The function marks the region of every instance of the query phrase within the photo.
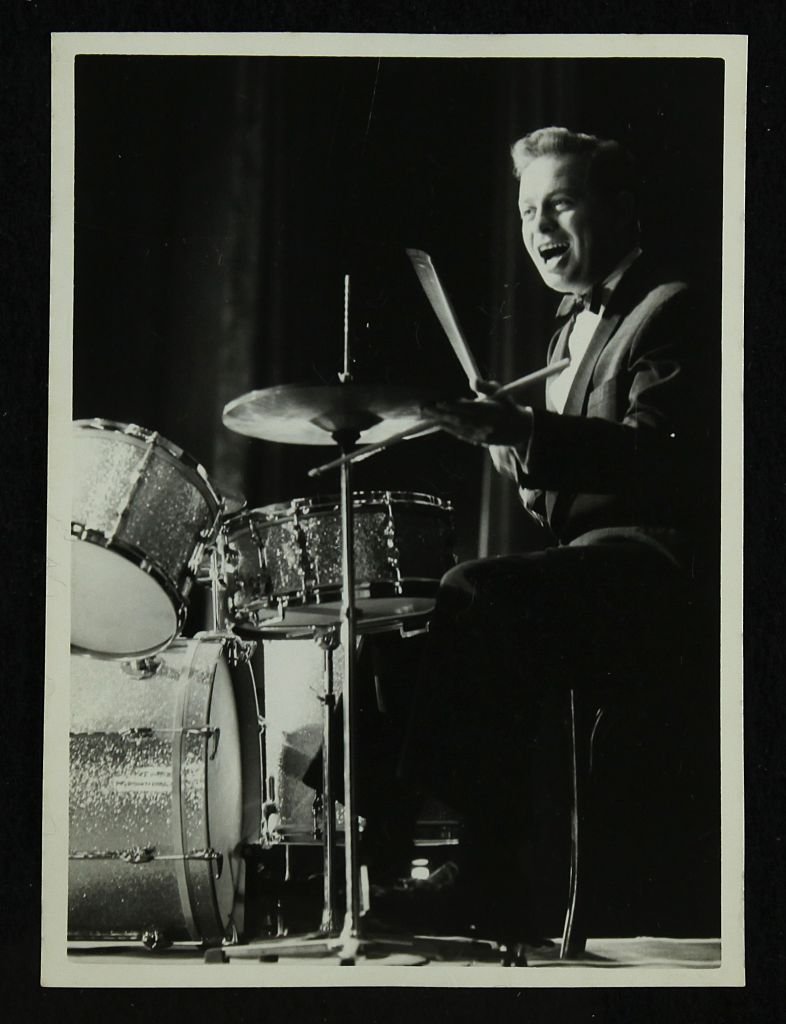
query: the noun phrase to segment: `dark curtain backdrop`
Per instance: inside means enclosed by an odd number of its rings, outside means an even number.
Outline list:
[[[667,256],[717,293],[720,267],[723,66],[719,60],[569,60],[118,57],[82,56],[76,62],[75,290],[73,416],[98,416],[155,428],[198,458],[219,483],[243,492],[252,506],[316,493],[305,471],[325,457],[327,449],[278,445],[235,436],[220,424],[223,404],[250,389],[292,382],[335,382],[343,357],[343,274],[352,275],[351,334],[357,381],[437,385],[457,394],[466,392],[463,376],[403,254],[407,245],[431,252],[477,358],[488,373],[505,381],[542,365],[556,298],[543,287],[522,251],[508,145],[527,130],[554,123],[621,138],[639,158],[645,187],[643,214],[645,245]],[[357,489],[387,488],[443,494],[455,501],[459,557],[539,546],[542,536],[518,509],[511,485],[489,472],[482,452],[441,436],[405,444],[363,464],[355,476]],[[478,537],[483,494],[491,499],[486,537]]]

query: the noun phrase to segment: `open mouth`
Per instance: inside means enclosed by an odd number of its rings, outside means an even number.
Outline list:
[[[544,263],[548,266],[552,265],[568,252],[569,247],[569,243],[565,242],[549,242],[538,247],[538,252]]]

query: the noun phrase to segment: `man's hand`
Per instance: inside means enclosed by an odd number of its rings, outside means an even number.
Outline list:
[[[462,440],[476,445],[519,445],[527,443],[531,434],[532,412],[530,408],[517,405],[509,398],[503,397],[498,399],[488,398],[437,403],[423,409],[423,414],[442,428]]]

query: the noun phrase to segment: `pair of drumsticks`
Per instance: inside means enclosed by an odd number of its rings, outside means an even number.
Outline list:
[[[406,252],[412,263],[421,285],[435,313],[468,380],[469,387],[479,399],[510,396],[545,378],[550,377],[560,372],[570,364],[569,358],[564,358],[498,388],[489,395],[478,388],[483,379],[466,339],[460,328],[454,310],[438,276],[431,257],[425,251],[407,248]],[[398,442],[424,436],[439,431],[441,427],[426,419],[381,441],[361,447],[350,453],[309,471],[309,477],[316,477],[333,468],[337,468],[346,463],[360,461]]]

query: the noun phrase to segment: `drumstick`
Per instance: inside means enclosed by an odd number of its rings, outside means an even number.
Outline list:
[[[422,250],[407,248],[406,252],[412,263],[421,285],[434,311],[442,326],[466,376],[471,390],[476,391],[476,383],[482,376],[466,340],[459,326],[455,313],[440,281],[430,255]]]
[[[565,357],[553,363],[498,388],[490,395],[485,397],[511,396],[520,390],[538,381],[552,376],[560,372],[570,364],[570,357]]]
[[[360,461],[396,443],[437,432],[442,428],[427,418],[393,435],[384,440],[364,446],[338,458],[308,471],[308,476],[312,478],[319,476],[331,469],[338,468],[348,462]],[[500,395],[511,395],[540,380],[560,372],[571,362],[567,357],[542,368],[499,388],[489,396],[479,396],[494,398]]]

